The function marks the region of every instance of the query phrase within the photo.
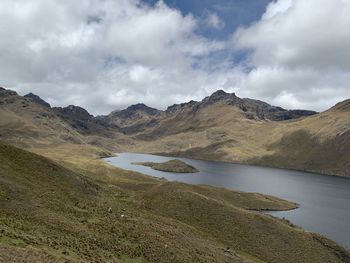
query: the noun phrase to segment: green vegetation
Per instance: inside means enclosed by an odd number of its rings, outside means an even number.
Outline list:
[[[189,165],[182,161],[178,160],[172,160],[162,163],[147,162],[133,163],[133,164],[146,166],[156,170],[168,172],[179,173],[194,173],[199,172],[196,168],[190,165]]]
[[[74,147],[67,145],[53,149],[37,149],[36,152],[44,152],[54,160],[4,144],[0,143],[0,248],[1,260],[5,262],[18,261],[37,262],[210,262],[346,262],[350,260],[350,254],[332,241],[317,235],[292,227],[280,220],[253,210],[294,209],[295,204],[265,195],[236,192],[208,186],[197,186],[165,181],[111,167],[98,159],[100,152],[82,146]]]

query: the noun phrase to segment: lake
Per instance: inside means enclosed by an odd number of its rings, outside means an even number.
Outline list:
[[[104,159],[111,164],[124,169],[140,172],[149,175],[159,177],[163,177],[171,181],[178,181],[193,184],[204,184],[249,192],[256,192],[275,196],[300,204],[299,208],[295,210],[284,212],[272,212],[271,214],[275,216],[287,218],[295,224],[300,226],[306,230],[319,233],[334,240],[346,248],[350,250],[350,179],[303,172],[290,170],[244,165],[198,160],[183,158],[177,158],[197,168],[201,172],[192,174],[180,174],[157,171],[149,167],[130,164],[133,162],[162,162],[170,160],[175,158],[145,154],[123,153],[115,157]]]

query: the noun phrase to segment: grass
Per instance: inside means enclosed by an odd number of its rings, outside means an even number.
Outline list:
[[[179,173],[194,173],[199,172],[196,168],[190,165],[189,165],[182,161],[175,159],[176,160],[172,160],[165,162],[161,163],[147,162],[139,162],[133,163],[133,164],[146,166],[156,170],[168,172]]]
[[[195,114],[189,110],[181,112],[180,116],[160,122],[158,126],[148,130],[137,136],[137,139],[132,147],[127,147],[126,151],[154,153],[162,153],[169,156],[175,156],[199,159],[261,165],[315,172],[331,175],[349,176],[350,172],[349,132],[350,118],[350,113],[347,100],[336,107],[316,115],[296,120],[277,122],[247,120],[237,108],[219,104],[214,104],[209,107],[198,110]]]
[[[185,262],[345,262],[350,259],[350,255],[344,250],[328,239],[292,227],[280,220],[253,210],[278,209],[295,209],[295,204],[268,196],[233,191],[207,186],[189,185],[161,180],[111,167],[99,159],[100,151],[87,148],[64,145],[57,148],[46,149],[46,154],[54,160],[1,143],[0,148],[0,188],[3,198],[0,198],[0,245],[1,261],[5,262],[26,260],[26,262]],[[43,148],[37,152],[45,152]]]

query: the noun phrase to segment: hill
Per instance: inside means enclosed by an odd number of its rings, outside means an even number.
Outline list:
[[[115,111],[105,116],[94,116],[81,107],[72,105],[60,108],[52,108],[38,96],[31,94],[23,97],[10,90],[0,89],[0,138],[20,147],[48,149],[68,145],[84,145],[94,148],[101,148],[105,151],[118,152],[122,151],[156,153],[172,156],[180,156],[203,159],[261,165],[309,171],[332,175],[350,176],[350,148],[349,144],[350,122],[349,100],[340,103],[325,112],[319,113],[303,110],[287,110],[261,101],[237,97],[234,93],[227,93],[220,90],[198,102],[194,101],[170,106],[164,112],[138,103],[120,111]]]
[[[350,137],[350,113],[348,101],[340,103],[331,109],[321,113],[301,110],[293,110],[289,111],[254,100],[248,99],[241,99],[232,94],[228,94],[220,91],[200,102],[191,102],[170,107],[165,118],[158,120],[156,125],[141,131],[133,136],[136,141],[132,151],[158,153],[167,155],[252,164],[294,169],[334,175],[350,176]]]
[[[19,96],[16,92],[2,88],[0,88],[0,139],[7,141],[22,148],[55,147],[61,144],[86,144],[99,147],[103,147],[114,151],[118,150],[118,145],[131,142],[117,127],[106,126],[96,117],[94,117],[84,109],[80,107],[72,105],[62,108],[53,108],[38,96],[33,94],[29,94],[25,96]]]
[[[302,231],[281,220],[253,211],[267,209],[293,209],[295,204],[268,196],[238,192],[206,186],[193,186],[160,180],[110,167],[101,161],[94,161],[84,153],[80,158],[99,163],[93,168],[85,166],[83,161],[69,165],[63,159],[67,158],[65,154],[56,154],[56,161],[4,144],[0,142],[0,197],[1,219],[0,230],[1,234],[0,243],[1,262],[17,261],[36,262],[40,261],[53,262],[89,262],[93,261],[112,262],[192,262],[196,261],[209,262],[349,262],[350,254],[331,241],[318,235]],[[66,163],[64,167],[56,162]]]

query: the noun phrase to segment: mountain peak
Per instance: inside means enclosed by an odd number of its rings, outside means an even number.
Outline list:
[[[84,120],[88,120],[92,118],[93,117],[88,111],[81,107],[73,105],[69,105],[69,106],[61,108],[62,107],[56,108],[55,108],[59,113],[65,116],[70,118],[74,118]]]
[[[223,90],[220,90],[222,89],[216,91],[211,95],[209,96],[210,100],[219,100],[227,98],[232,98],[236,97],[235,93],[228,93]]]
[[[221,89],[216,91],[209,97],[217,97],[230,95],[230,93],[225,92],[225,91]],[[231,94],[235,95],[234,93]]]
[[[235,101],[238,99],[240,99],[234,94],[236,93],[228,93],[223,90],[218,90],[211,95],[207,97],[202,100],[202,103],[206,104],[210,104],[215,103],[219,101]]]
[[[154,109],[148,106],[143,103],[138,103],[133,105],[132,105],[127,108],[126,110],[143,110]]]
[[[14,96],[18,95],[16,92],[2,87],[0,87],[0,97],[3,97]]]
[[[157,109],[150,107],[142,103],[138,103],[130,106],[127,108],[123,110],[112,113],[118,116],[123,118],[127,118],[131,116],[140,111],[152,116],[156,116],[160,115],[161,111]]]
[[[51,106],[50,104],[45,101],[40,97],[38,95],[31,93],[27,93],[29,94],[24,95],[24,97],[32,99],[33,101],[45,107],[46,107],[50,108]]]

